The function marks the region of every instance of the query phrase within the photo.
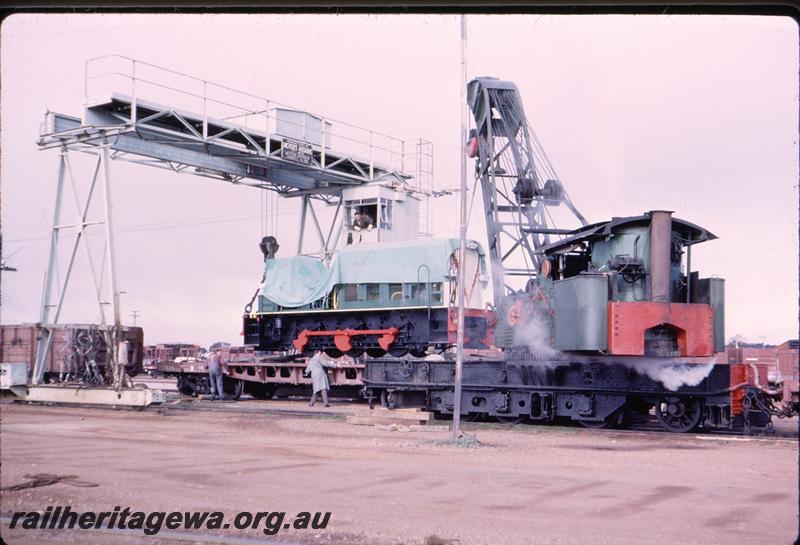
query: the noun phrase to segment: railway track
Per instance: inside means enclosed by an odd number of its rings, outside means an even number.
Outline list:
[[[167,403],[134,410],[164,414],[172,412],[197,412],[285,416],[301,418],[318,418],[341,419],[353,414],[356,409],[363,409],[365,403],[354,401],[343,403],[334,401],[331,407],[326,409],[319,409],[308,407],[305,400],[281,400],[269,401],[245,399],[236,402],[214,401],[184,398],[176,393],[169,393]],[[492,421],[483,421],[464,423],[464,429],[468,431],[479,431],[483,429],[549,429],[557,431],[614,434],[628,436],[650,437],[657,435],[676,437],[696,438],[702,440],[730,440],[798,442],[798,423],[784,420],[780,420],[770,433],[757,430],[749,435],[739,431],[720,431],[708,432],[701,430],[684,434],[676,434],[661,428],[654,417],[650,421],[627,428],[597,429],[584,428],[578,424],[567,423],[547,424],[523,422],[518,424],[504,424]],[[74,407],[119,410],[119,408],[82,404],[69,404]],[[438,422],[449,422],[449,418],[436,417]]]
[[[555,424],[550,424],[523,422],[518,424],[504,424],[497,422],[473,422],[461,424],[468,430],[477,430],[488,427],[495,429],[501,429],[505,426],[522,428],[526,427],[587,432],[594,433],[651,436],[656,434],[674,437],[696,437],[702,439],[715,439],[724,440],[728,439],[784,441],[798,442],[798,423],[784,422],[769,432],[756,430],[748,435],[741,431],[733,431],[717,430],[710,432],[701,429],[683,434],[671,432],[662,428],[653,417],[652,421],[625,428],[591,429],[583,427],[579,424],[565,421]]]

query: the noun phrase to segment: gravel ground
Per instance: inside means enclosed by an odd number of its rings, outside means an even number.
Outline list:
[[[63,483],[2,493],[2,537],[10,544],[267,543],[372,545],[583,544],[635,545],[646,544],[790,544],[798,536],[798,445],[796,437],[758,438],[613,432],[551,426],[465,425],[475,439],[453,446],[445,432],[404,432],[344,424],[343,418],[300,417],[252,412],[227,412],[149,409],[145,411],[3,404],[0,431],[3,488],[25,482],[24,474],[74,475],[97,486],[83,488]],[[139,533],[8,529],[8,517],[12,511],[43,511],[48,505],[67,505],[78,511],[110,511],[117,505],[141,511],[224,511],[230,520],[238,511],[331,511],[330,525],[324,530],[284,530],[271,537],[258,530],[163,531],[156,536],[144,537]],[[779,423],[783,435],[793,435],[797,420]]]

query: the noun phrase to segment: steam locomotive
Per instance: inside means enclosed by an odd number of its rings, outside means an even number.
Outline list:
[[[697,271],[680,269],[684,254],[690,265],[692,246],[716,237],[703,228],[671,216],[670,212],[654,211],[641,216],[627,217],[590,225],[542,249],[545,257],[538,275],[500,307],[494,332],[495,344],[503,349],[503,357],[464,362],[461,406],[465,417],[493,416],[503,422],[517,422],[525,418],[546,422],[564,416],[588,427],[611,427],[646,418],[652,408],[662,428],[687,433],[701,425],[712,430],[768,426],[775,397],[753,366],[715,363],[715,355],[724,351],[724,279],[700,277]],[[389,406],[423,406],[446,415],[454,410],[453,362],[394,360],[372,360],[365,368],[366,395]]]

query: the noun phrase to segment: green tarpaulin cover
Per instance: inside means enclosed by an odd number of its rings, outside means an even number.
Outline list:
[[[419,265],[425,264],[430,270],[430,282],[444,282],[450,278],[450,255],[458,250],[459,240],[430,238],[416,240],[386,243],[353,245],[338,251],[328,267],[318,259],[305,256],[298,256],[266,260],[265,268],[265,281],[260,295],[281,307],[300,307],[322,298],[337,284],[384,283],[405,283],[428,282],[428,271]],[[482,257],[484,251],[477,243],[470,241],[470,246],[475,248]]]

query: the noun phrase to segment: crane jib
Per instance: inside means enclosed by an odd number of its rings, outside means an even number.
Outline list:
[[[557,228],[548,208],[564,204],[574,217],[577,228],[588,224],[572,203],[525,115],[520,93],[514,83],[490,77],[479,77],[468,84],[467,102],[473,114],[476,128],[470,133],[468,154],[476,159],[475,173],[483,196],[488,245],[493,263],[492,275],[495,303],[499,302],[508,290],[507,270],[527,270],[533,278],[544,262],[542,248],[552,243],[551,236],[561,237],[572,233],[574,229]]]

